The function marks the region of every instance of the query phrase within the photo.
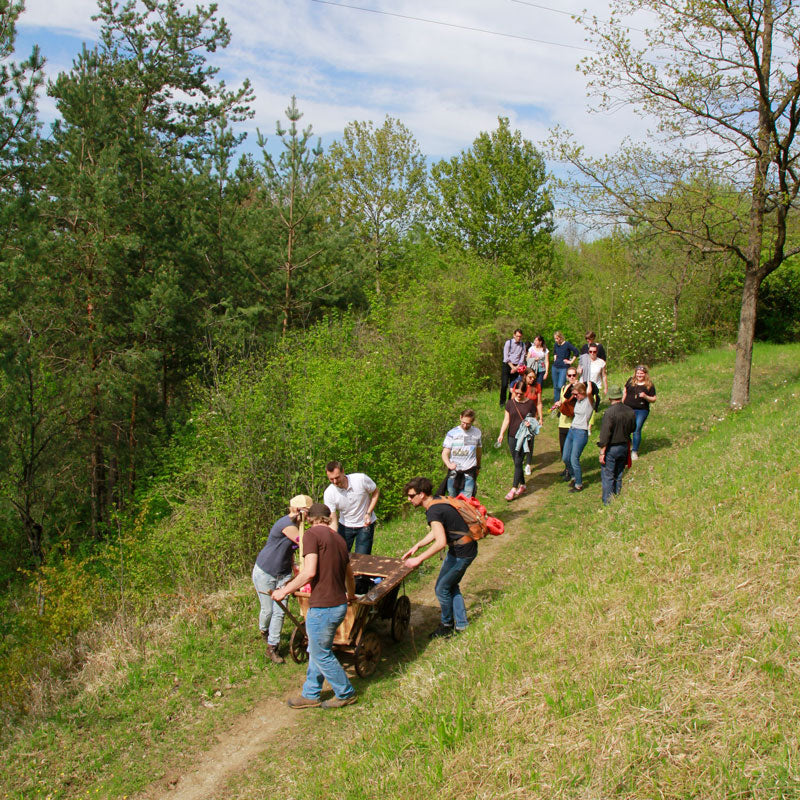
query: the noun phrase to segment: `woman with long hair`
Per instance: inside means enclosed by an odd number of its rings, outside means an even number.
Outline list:
[[[626,382],[623,393],[623,403],[633,409],[636,419],[636,429],[632,435],[631,460],[637,460],[641,439],[642,427],[650,412],[650,405],[656,401],[656,389],[650,377],[647,366],[641,363],[635,367],[634,375]]]

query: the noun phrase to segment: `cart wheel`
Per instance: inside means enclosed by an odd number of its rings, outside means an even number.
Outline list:
[[[378,664],[381,654],[381,643],[377,634],[372,631],[368,631],[363,634],[359,643],[356,647],[354,652],[356,673],[361,677],[365,678],[372,674],[375,670]]]
[[[402,641],[405,637],[409,628],[411,616],[411,605],[408,597],[404,595],[397,598],[391,622],[391,634],[393,639],[397,642]]]
[[[303,625],[294,629],[290,638],[289,649],[292,659],[299,664],[305,662],[308,658],[307,648],[308,640],[306,633],[305,626]]]

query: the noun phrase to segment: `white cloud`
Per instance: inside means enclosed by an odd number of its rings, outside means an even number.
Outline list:
[[[304,0],[219,0],[220,13],[232,29],[232,46],[213,57],[230,87],[249,76],[256,91],[255,120],[246,126],[271,135],[291,95],[296,93],[304,121],[327,140],[336,137],[348,121],[362,119],[382,120],[387,113],[398,118],[414,131],[423,151],[434,157],[449,156],[468,146],[480,131],[495,128],[497,115],[507,115],[526,137],[539,142],[555,123],[569,128],[597,154],[613,150],[625,135],[638,135],[644,128],[642,121],[629,112],[589,116],[586,111],[586,80],[575,69],[585,46],[583,29],[566,16],[508,0],[392,0],[340,0],[363,7],[568,45],[563,47],[422,22]],[[43,49],[56,33],[86,38],[96,36],[96,24],[90,21],[96,6],[89,0],[29,0],[21,24],[48,34]],[[579,11],[582,4],[599,17],[607,13],[607,0],[573,0],[564,10]],[[555,0],[542,0],[542,4],[562,8]]]

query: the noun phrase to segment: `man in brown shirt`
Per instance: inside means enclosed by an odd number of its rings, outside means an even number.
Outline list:
[[[351,704],[356,700],[355,691],[332,650],[333,641],[337,629],[345,617],[348,602],[355,599],[355,584],[346,544],[343,538],[330,527],[331,510],[324,504],[314,502],[308,510],[308,523],[312,526],[303,534],[303,566],[297,576],[283,587],[273,591],[272,598],[281,601],[289,594],[307,584],[311,584],[310,606],[305,620],[309,658],[306,680],[300,694],[287,700],[289,707],[296,709],[312,707],[336,708]],[[320,697],[324,679],[328,681],[335,694],[334,698],[322,702]]]

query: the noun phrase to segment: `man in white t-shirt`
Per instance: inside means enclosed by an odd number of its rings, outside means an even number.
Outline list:
[[[463,487],[460,492],[469,498],[474,495],[477,474],[480,469],[482,450],[482,435],[480,430],[473,425],[475,416],[474,409],[465,409],[460,416],[460,425],[447,432],[443,443],[442,460],[449,472],[447,480],[447,492],[451,497],[456,495],[456,482],[459,473],[463,473]]]
[[[349,552],[355,542],[355,553],[371,554],[376,516],[374,512],[380,493],[376,483],[364,473],[345,474],[341,462],[331,461],[326,466],[326,475],[331,484],[325,489],[323,500],[332,512],[331,526],[344,538]]]

